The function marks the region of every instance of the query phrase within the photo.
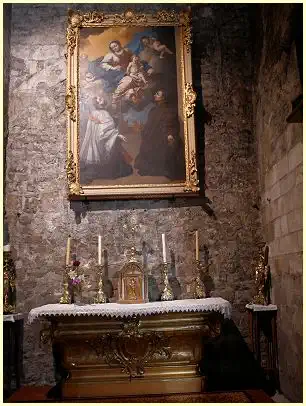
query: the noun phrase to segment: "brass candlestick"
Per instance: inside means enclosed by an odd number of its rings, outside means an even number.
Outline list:
[[[70,265],[66,265],[65,267],[63,283],[63,287],[64,291],[62,296],[60,300],[60,304],[70,304],[71,302],[71,296],[69,292],[69,277],[68,273],[72,270],[72,267]]]
[[[104,285],[103,281],[104,275],[104,266],[100,265],[98,265],[99,280],[98,281],[98,290],[97,294],[95,298],[95,303],[99,304],[108,302],[107,301],[107,298],[104,292]]]
[[[196,299],[201,299],[206,297],[205,288],[205,286],[202,280],[202,278],[203,264],[198,260],[196,260],[196,270],[195,287],[195,291],[194,295]]]
[[[11,256],[10,251],[4,251],[3,254],[3,313],[14,313],[16,310],[16,274],[14,262]]]
[[[163,263],[163,269],[164,287],[163,292],[161,296],[161,300],[164,301],[170,301],[174,299],[174,295],[171,287],[169,283],[168,276],[168,265],[165,261],[165,263]]]

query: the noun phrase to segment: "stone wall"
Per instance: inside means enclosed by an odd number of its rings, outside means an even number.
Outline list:
[[[210,268],[211,282],[209,287],[213,296],[221,296],[233,303],[233,318],[243,336],[247,337],[247,322],[244,310],[253,295],[253,274],[251,263],[256,251],[255,245],[261,238],[257,197],[256,147],[252,131],[252,79],[248,13],[245,5],[210,5],[193,6],[194,24],[193,57],[196,89],[199,93],[197,112],[197,132],[201,161],[201,173],[205,172],[206,196],[196,199],[116,201],[79,203],[67,202],[65,168],[66,144],[65,83],[66,74],[65,53],[65,31],[69,4],[44,5],[14,4],[12,8],[11,59],[9,106],[9,136],[7,148],[7,186],[6,201],[10,238],[17,270],[18,311],[27,312],[34,307],[58,301],[60,296],[67,235],[72,234],[73,248],[95,287],[95,276],[91,269],[97,259],[97,234],[103,234],[103,246],[107,251],[107,276],[115,289],[117,273],[125,259],[124,250],[131,236],[123,227],[133,212],[140,226],[137,236],[137,245],[141,249],[145,264],[152,277],[151,300],[157,299],[161,285],[159,265],[161,261],[161,233],[165,231],[171,255],[171,280],[178,298],[191,297],[192,264],[194,257],[194,229],[200,229],[201,256],[207,246],[212,264]],[[24,351],[25,383],[42,385],[53,381],[52,361],[50,349],[40,348],[36,329],[26,325]],[[123,5],[83,5],[74,7],[85,9],[101,7],[109,12],[121,12]],[[136,10],[149,11],[146,5],[135,5]],[[155,10],[163,6],[150,4]],[[204,131],[204,119],[209,123]],[[202,178],[201,186],[204,191],[205,186]]]
[[[288,34],[294,6],[285,4],[276,6],[262,6],[260,19],[264,31],[256,37],[263,40],[256,45],[263,50],[254,54],[258,56],[254,98],[254,122],[259,150],[259,174],[261,193],[261,214],[265,239],[270,247],[270,262],[272,274],[273,301],[278,307],[278,339],[280,378],[281,389],[291,401],[302,402],[302,251],[302,123],[287,123],[286,119],[291,112],[291,103],[302,91],[299,75],[295,44],[292,36]]]
[[[10,46],[11,24],[11,4],[7,4],[3,6],[3,10],[4,31],[3,41],[4,45],[3,49],[4,53],[3,64],[3,144],[4,158],[3,162],[4,166],[4,174],[6,171],[6,148],[8,136],[8,101],[10,73]],[[9,242],[8,229],[6,221],[4,222],[3,239],[3,244],[5,245]],[[5,221],[5,204],[3,212]],[[4,178],[4,194],[5,192],[5,176]]]

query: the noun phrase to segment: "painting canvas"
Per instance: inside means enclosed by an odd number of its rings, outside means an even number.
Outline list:
[[[72,52],[68,28],[68,75],[68,91],[66,101],[69,114],[68,119],[68,181],[71,195],[101,197],[121,197],[156,196],[197,192],[196,166],[193,119],[192,114],[187,117],[184,107],[192,110],[189,101],[194,104],[194,94],[192,90],[186,95],[185,78],[189,73],[185,66],[189,67],[184,50],[184,42],[180,41],[183,33],[179,17],[173,13],[168,15],[167,24],[151,15],[137,15],[130,11],[121,16],[99,14],[83,15],[71,12],[70,17],[70,39],[76,33]]]

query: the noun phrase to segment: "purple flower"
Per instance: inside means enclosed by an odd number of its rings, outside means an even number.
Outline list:
[[[75,278],[73,278],[72,281],[72,285],[75,286],[80,284],[81,283],[81,279],[77,277]]]

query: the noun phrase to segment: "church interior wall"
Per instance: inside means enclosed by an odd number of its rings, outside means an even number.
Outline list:
[[[261,7],[262,32],[258,36],[262,42],[258,41],[261,52],[257,49],[255,53],[257,70],[254,83],[254,131],[258,141],[259,175],[261,204],[260,208],[264,237],[270,249],[270,262],[272,277],[272,301],[278,305],[278,338],[280,385],[285,395],[293,401],[300,401],[302,397],[302,252],[302,159],[303,155],[302,138],[302,123],[285,121],[292,109],[292,103],[302,92],[301,79],[298,68],[297,43],[293,32],[294,14],[303,12],[295,5],[279,5],[276,9],[270,5]]]
[[[177,299],[191,298],[194,263],[194,230],[199,229],[201,258],[208,254],[211,263],[209,289],[211,296],[220,296],[232,303],[233,319],[243,338],[249,343],[248,327],[245,306],[254,296],[254,271],[253,262],[264,234],[268,242],[274,242],[266,232],[273,219],[265,218],[266,206],[260,204],[268,190],[264,182],[265,177],[284,156],[299,156],[301,128],[295,124],[290,128],[279,128],[280,115],[285,116],[282,106],[287,105],[298,89],[292,60],[287,64],[290,78],[285,78],[284,66],[279,66],[286,91],[281,95],[282,107],[274,117],[275,127],[265,126],[265,121],[273,107],[271,95],[273,91],[269,73],[259,73],[253,95],[253,66],[249,12],[248,6],[241,4],[192,5],[194,87],[198,94],[196,123],[201,177],[199,186],[206,193],[197,198],[71,202],[67,199],[65,164],[66,154],[66,119],[65,104],[66,82],[66,28],[68,4],[12,4],[10,50],[7,161],[5,204],[10,243],[17,274],[17,311],[26,313],[35,307],[50,303],[58,303],[61,293],[67,236],[72,235],[72,252],[76,255],[93,285],[86,294],[88,302],[93,300],[96,286],[94,268],[97,263],[98,234],[102,234],[102,245],[106,252],[109,301],[116,301],[118,272],[126,260],[125,251],[130,242],[131,231],[125,227],[132,215],[137,219],[138,228],[136,243],[142,261],[151,277],[151,300],[157,300],[162,283],[160,266],[162,259],[161,233],[166,233],[171,260],[170,279]],[[274,298],[276,305],[284,290],[284,284],[294,287],[296,294],[289,293],[293,306],[283,303],[280,314],[280,338],[284,344],[289,340],[285,328],[287,317],[300,317],[301,255],[293,248],[289,256],[277,257],[273,246],[270,252],[273,258]],[[24,355],[25,383],[39,385],[54,383],[52,353],[40,347],[37,329],[26,325],[24,335]],[[273,150],[267,157],[264,152],[267,142],[272,139],[291,140],[283,154],[276,157]],[[74,6],[81,10],[99,9],[108,12],[121,12],[124,5],[106,4],[83,4]],[[152,4],[148,5],[134,4],[133,9],[141,12],[162,9],[165,5]],[[296,182],[294,190],[298,202],[301,185]],[[287,171],[300,174],[300,163]],[[287,260],[287,273],[278,260]],[[184,6],[167,5],[171,9],[178,9]],[[299,229],[294,231],[298,239],[301,234]],[[276,87],[278,75],[272,77]],[[258,172],[258,154],[261,168]],[[265,93],[262,86],[270,92]],[[294,364],[292,372],[298,367]]]

